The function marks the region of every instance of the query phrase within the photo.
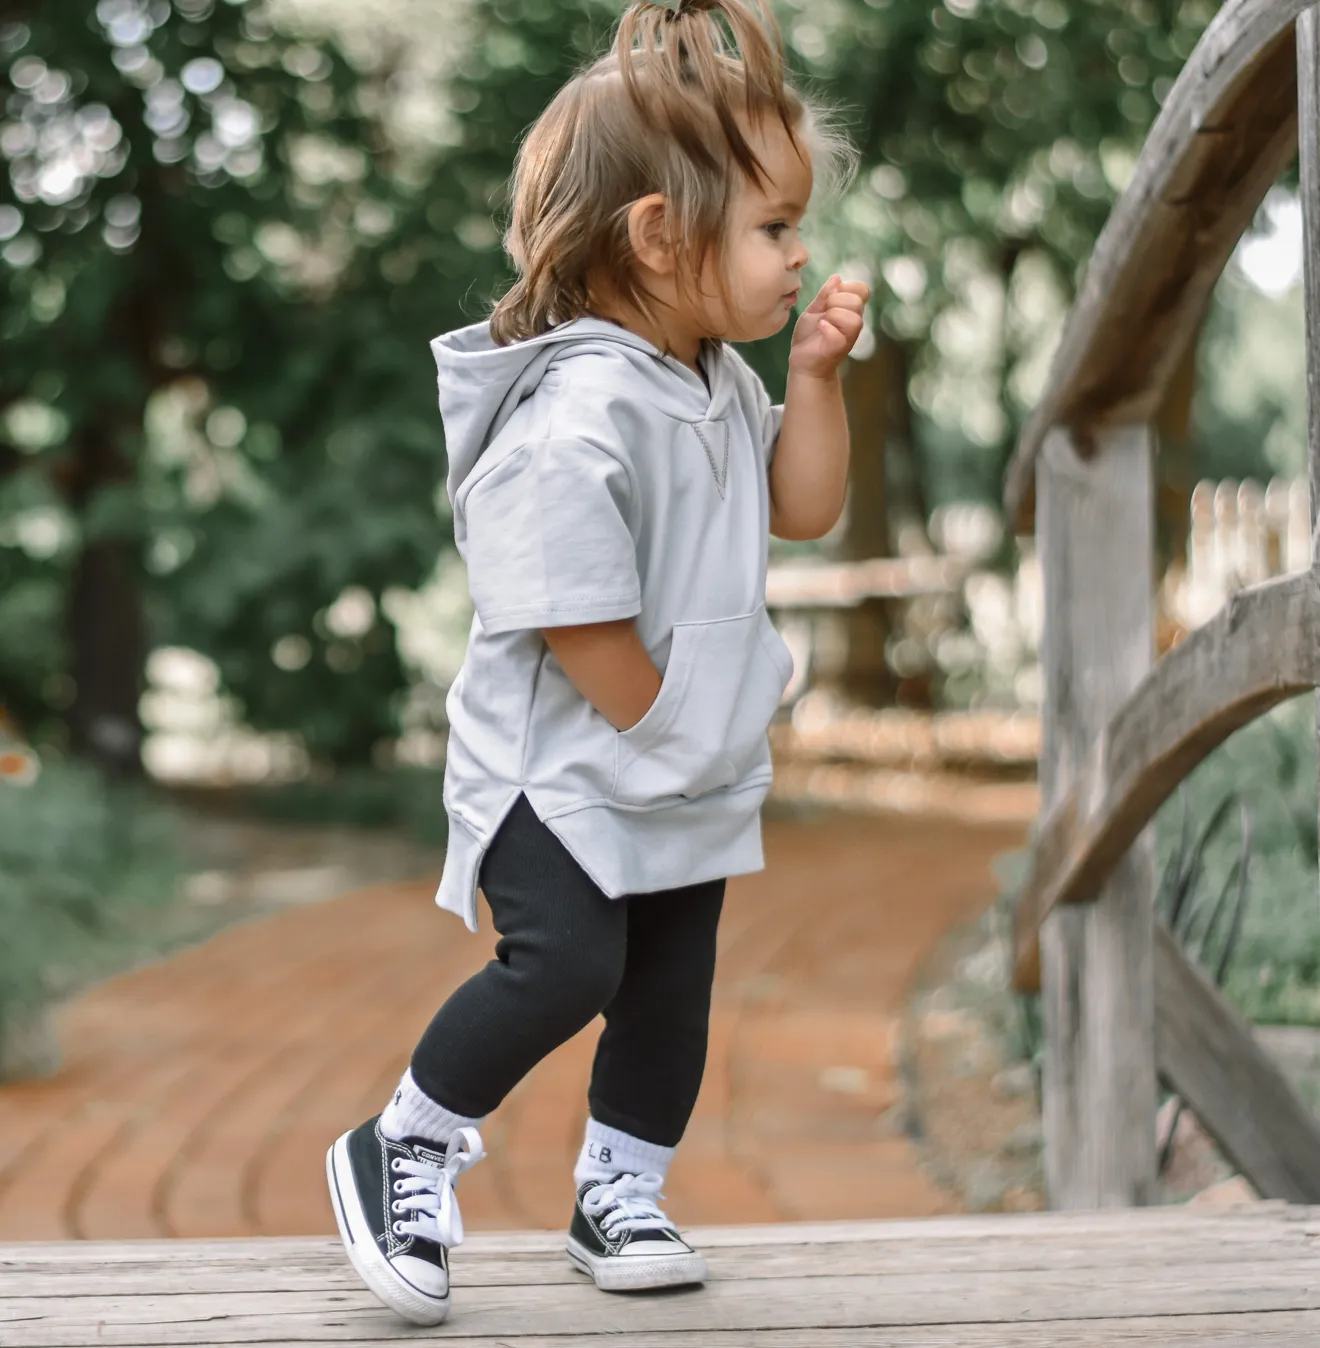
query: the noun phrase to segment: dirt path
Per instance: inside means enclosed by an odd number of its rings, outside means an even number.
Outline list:
[[[60,1023],[67,1068],[51,1082],[0,1089],[0,1240],[326,1233],[334,1228],[323,1186],[323,1152],[336,1134],[379,1108],[418,1034],[445,993],[489,956],[491,932],[472,937],[432,906],[433,876],[416,883],[387,885],[232,928],[194,950],[102,985],[68,1005]],[[1023,828],[836,814],[814,822],[776,821],[767,826],[768,871],[732,884],[722,931],[709,1067],[703,1092],[667,1189],[673,1214],[687,1224],[917,1215],[946,1211],[953,1202],[924,1175],[912,1145],[894,1124],[898,1022],[915,971],[946,930],[983,910],[992,897],[990,859],[1022,841]],[[564,1223],[585,1108],[585,1085],[596,1026],[543,1062],[487,1124],[490,1160],[464,1178],[463,1209],[469,1228],[556,1227]]]

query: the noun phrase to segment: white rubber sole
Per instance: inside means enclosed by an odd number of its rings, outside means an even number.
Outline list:
[[[566,1247],[568,1256],[575,1267],[592,1278],[599,1289],[606,1291],[641,1291],[703,1283],[708,1276],[705,1258],[696,1252],[666,1257],[628,1256],[598,1256],[589,1251],[571,1236]]]
[[[327,1181],[338,1228],[351,1264],[367,1288],[383,1303],[397,1314],[414,1324],[432,1326],[442,1323],[450,1312],[450,1298],[448,1294],[442,1299],[429,1296],[402,1280],[390,1265],[373,1238],[357,1197],[348,1156],[348,1133],[337,1140],[328,1151],[326,1161]]]

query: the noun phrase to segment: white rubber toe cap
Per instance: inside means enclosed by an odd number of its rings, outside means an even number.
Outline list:
[[[656,1241],[630,1241],[613,1257],[621,1259],[636,1258],[671,1258],[684,1257],[694,1253],[690,1250],[677,1246],[674,1242],[666,1240]]]
[[[435,1264],[411,1255],[399,1255],[390,1261],[396,1273],[419,1292],[428,1297],[445,1298],[449,1290],[449,1281],[446,1272]]]

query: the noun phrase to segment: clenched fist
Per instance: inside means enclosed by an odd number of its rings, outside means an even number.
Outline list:
[[[820,378],[832,377],[853,348],[862,332],[864,310],[870,296],[870,287],[861,282],[846,282],[835,274],[827,281],[811,304],[801,315],[794,329],[789,362],[790,371]]]

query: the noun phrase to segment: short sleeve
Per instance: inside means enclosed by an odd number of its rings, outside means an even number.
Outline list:
[[[635,545],[624,514],[630,495],[629,474],[617,458],[577,440],[553,440],[522,446],[472,486],[463,503],[466,563],[471,594],[482,628],[491,633],[612,621],[637,616],[641,607]]]

